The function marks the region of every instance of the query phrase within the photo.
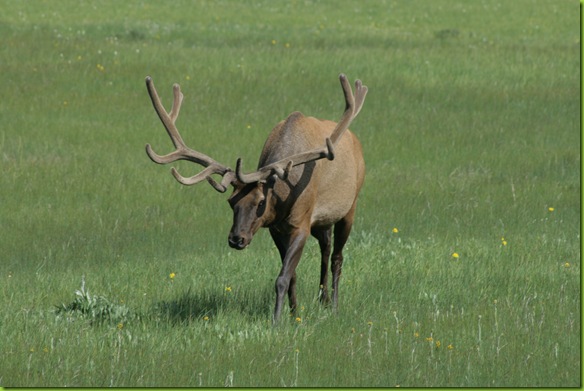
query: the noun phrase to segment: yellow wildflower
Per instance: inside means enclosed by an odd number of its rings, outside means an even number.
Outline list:
[[[553,207],[549,207],[548,210],[550,212],[552,212],[556,209]]]
[[[169,277],[171,280],[175,278],[176,274],[173,272],[172,271],[169,275]]]
[[[399,232],[398,228],[394,227],[392,230],[393,233],[398,233]]]
[[[226,292],[231,292],[232,290],[233,289],[229,286],[226,286],[225,289]]]
[[[455,253],[452,253],[452,257],[456,259],[460,258],[459,257],[459,254],[457,252],[453,252]]]
[[[451,344],[450,343],[447,347],[448,350],[453,350],[454,348],[455,347]]]

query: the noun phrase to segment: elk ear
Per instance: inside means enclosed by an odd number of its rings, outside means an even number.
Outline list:
[[[266,185],[264,188],[264,192],[266,195],[266,199],[274,190],[274,188],[276,183],[279,178],[280,177],[276,174],[272,174],[266,181]]]
[[[235,178],[235,180],[234,180],[230,183],[233,187],[234,191],[242,188],[246,185]]]
[[[277,174],[272,174],[268,179],[264,181],[270,188],[274,186],[279,177],[278,176]]]
[[[262,179],[258,181],[258,183],[263,185],[264,184],[271,186],[275,183],[278,178],[278,176],[277,174],[273,174],[266,179]]]
[[[258,187],[263,194],[267,197],[268,194],[272,191],[275,184],[278,178],[279,178],[277,174],[274,174],[269,177],[265,179],[258,181]]]

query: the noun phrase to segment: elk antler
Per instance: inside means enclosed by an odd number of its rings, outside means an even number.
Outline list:
[[[173,167],[171,171],[176,180],[184,185],[193,185],[206,179],[216,190],[223,193],[227,190],[227,186],[235,180],[235,174],[230,168],[219,163],[207,156],[186,146],[175,124],[175,122],[178,116],[183,97],[178,84],[174,84],[173,88],[174,98],[173,105],[169,114],[163,106],[155,88],[151,77],[149,75],[146,79],[146,85],[155,110],[163,124],[176,150],[164,156],[159,155],[154,152],[150,144],[146,144],[146,151],[151,160],[159,164],[165,164],[180,160],[187,160],[201,165],[206,168],[196,175],[186,178],[179,174],[177,170]],[[217,173],[223,177],[219,184],[210,176]]]
[[[240,157],[237,161],[236,170],[236,176],[239,181],[245,183],[251,183],[265,180],[274,174],[282,179],[286,179],[292,167],[324,158],[330,160],[334,160],[334,148],[341,137],[352,121],[361,110],[364,100],[368,90],[366,86],[363,86],[360,80],[355,80],[355,95],[353,95],[350,84],[347,78],[344,74],[340,74],[339,78],[343,89],[346,105],[345,112],[329,137],[325,139],[326,146],[322,148],[309,151],[288,157],[276,162],[263,167],[254,173],[246,174],[242,173],[242,162]]]

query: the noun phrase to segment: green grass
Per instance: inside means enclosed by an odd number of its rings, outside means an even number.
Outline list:
[[[301,386],[438,386],[573,387],[581,385],[580,122],[580,54],[579,3],[550,1],[285,1],[141,2],[7,1],[0,1],[1,72],[0,196],[0,386]],[[252,167],[271,127],[294,110],[329,119],[338,119],[344,106],[337,76],[342,72],[370,87],[367,101],[351,128],[363,144],[367,170],[354,229],[346,248],[338,315],[318,305],[318,245],[311,240],[298,267],[299,318],[272,328],[273,288],[280,261],[267,232],[260,231],[250,248],[239,253],[226,246],[231,214],[225,197],[205,184],[190,188],[179,186],[166,168],[152,164],[143,150],[147,142],[162,154],[172,147],[146,96],[144,77],[151,74],[164,102],[170,107],[172,83],[180,82],[185,98],[178,125],[187,143],[231,166],[239,155]],[[197,166],[177,164],[184,176],[198,171]]]

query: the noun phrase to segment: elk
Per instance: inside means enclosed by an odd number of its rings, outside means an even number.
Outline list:
[[[275,283],[276,301],[273,317],[274,325],[279,321],[286,293],[292,313],[297,308],[296,291],[296,269],[306,242],[311,235],[318,240],[321,254],[320,286],[318,296],[323,305],[331,302],[328,291],[328,265],[331,258],[333,310],[338,306],[338,289],[343,260],[342,250],[349,236],[354,219],[357,197],[364,180],[365,170],[361,144],[348,127],[361,109],[368,89],[357,79],[355,83],[355,95],[346,76],[339,76],[345,99],[345,110],[338,123],[305,116],[299,112],[294,112],[275,126],[264,144],[255,173],[245,173],[242,167],[242,159],[238,158],[234,170],[204,154],[186,146],[175,124],[183,98],[178,83],[173,86],[174,103],[169,113],[163,106],[151,78],[146,78],[147,89],[153,105],[176,150],[164,156],[156,154],[150,145],[146,144],[146,151],[151,160],[161,165],[181,160],[191,161],[205,167],[202,171],[192,177],[182,177],[174,167],[170,170],[177,181],[184,185],[194,185],[205,180],[218,192],[224,193],[230,185],[234,188],[228,201],[233,211],[233,223],[228,236],[228,246],[238,250],[246,248],[259,228],[267,227],[281,257],[282,266]],[[218,183],[212,175],[217,175],[222,178]],[[330,244],[334,230],[334,242]]]

